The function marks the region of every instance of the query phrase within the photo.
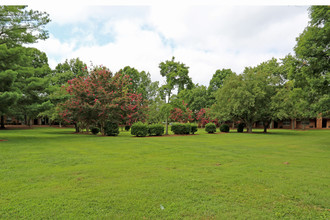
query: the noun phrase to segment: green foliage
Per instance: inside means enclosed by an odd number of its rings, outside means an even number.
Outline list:
[[[1,29],[0,36],[0,45],[5,44],[9,47],[13,47],[23,45],[21,44],[33,43],[37,42],[37,40],[41,39],[43,40],[48,38],[48,31],[44,29],[45,25],[50,22],[49,15],[44,12],[35,11],[31,10],[26,10],[26,6],[12,6],[0,5],[0,25]]]
[[[149,128],[149,135],[152,136],[160,136],[164,134],[164,126],[161,124],[152,124],[148,126]]]
[[[171,127],[171,131],[175,134],[179,135],[186,134],[190,134],[191,130],[191,125],[188,123],[173,123]]]
[[[216,131],[216,125],[213,123],[209,123],[205,125],[205,131],[208,133],[215,133]]]
[[[92,134],[97,135],[100,131],[101,130],[97,127],[92,127],[91,130]]]
[[[196,134],[194,133],[198,131],[198,125],[196,124],[191,124],[191,133],[194,134]]]
[[[105,123],[104,132],[106,136],[117,136],[119,133],[119,128],[118,124],[110,121],[106,121]]]
[[[275,85],[279,83],[279,78],[277,74],[280,69],[276,59],[272,59],[260,64],[256,67],[245,68],[244,73],[240,75],[231,75],[225,82],[222,88],[217,91],[216,96],[217,101],[213,108],[214,112],[217,112],[218,116],[222,121],[231,120],[238,120],[244,122],[247,126],[248,132],[252,132],[252,127],[253,123],[259,120],[265,122],[270,123],[274,113],[273,109],[271,107],[271,99],[275,92]]]
[[[304,110],[309,112],[313,117],[317,117],[319,113],[329,114],[330,92],[330,68],[329,55],[330,33],[330,7],[326,5],[322,6],[310,6],[309,11],[311,20],[303,32],[297,39],[297,43],[294,49],[295,50],[299,65],[295,67],[297,74],[293,75],[291,79],[299,82],[303,82],[300,87],[306,95],[305,99],[311,108]]]
[[[185,104],[186,103],[188,108],[190,109],[194,112],[198,112],[200,109],[205,108],[211,107],[214,102],[214,97],[211,97],[211,96],[206,87],[207,86],[200,85],[202,86],[196,85],[191,89],[182,90],[176,97],[172,98],[172,105],[175,107],[179,108],[178,107],[182,102],[183,99]],[[178,103],[176,107],[175,104],[176,101]]]
[[[129,131],[131,126],[127,125],[125,127],[125,131]]]
[[[244,131],[245,124],[243,123],[239,123],[237,128],[237,132],[239,132],[240,133]]]
[[[230,129],[228,125],[226,124],[222,124],[220,127],[220,131],[223,132],[229,132]]]
[[[144,71],[139,72],[138,70],[129,66],[125,66],[122,70],[118,71],[125,76],[125,75],[129,76],[131,85],[128,85],[128,88],[132,90],[131,93],[141,94],[143,100],[152,100],[156,97],[159,83],[158,81],[154,82],[151,81],[151,77],[150,73],[147,73]]]
[[[148,126],[148,125],[141,122],[138,122],[134,123],[131,127],[131,134],[139,137],[143,137],[147,136],[149,131]]]
[[[236,75],[235,74],[231,69],[221,69],[223,70],[218,69],[212,77],[211,81],[210,79],[208,90],[210,94],[215,92],[220,88],[223,86],[225,80],[232,75]]]
[[[178,89],[178,93],[183,90],[186,89],[191,89],[193,86],[192,79],[188,76],[189,71],[189,67],[182,63],[178,62],[175,61],[175,57],[172,57],[172,60],[164,62],[161,62],[159,65],[161,76],[166,77],[166,85],[162,86],[161,90],[170,98],[171,96],[172,91],[177,85]]]

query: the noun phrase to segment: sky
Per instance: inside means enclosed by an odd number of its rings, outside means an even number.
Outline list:
[[[173,55],[176,61],[186,64],[189,68],[189,75],[195,83],[208,86],[210,80],[217,69],[229,68],[238,74],[242,73],[245,67],[257,65],[274,57],[278,59],[294,53],[293,49],[296,43],[296,39],[308,24],[308,5],[285,5],[231,4],[177,4],[173,2],[169,4],[129,4],[119,5],[118,3],[110,4],[101,1],[101,4],[42,4],[34,3],[28,4],[30,9],[44,11],[50,15],[52,21],[45,27],[49,32],[49,39],[32,45],[47,54],[51,68],[69,59],[78,57],[87,64],[102,65],[108,67],[113,73],[126,66],[130,66],[150,73],[153,81],[165,82],[160,74],[159,63],[171,59]]]

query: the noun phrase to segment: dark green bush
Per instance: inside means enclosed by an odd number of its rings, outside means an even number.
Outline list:
[[[244,123],[239,123],[238,125],[237,132],[243,132],[245,125]]]
[[[190,134],[191,132],[191,124],[187,123],[185,124],[183,125],[185,125],[184,134]]]
[[[191,130],[191,126],[190,124],[176,123],[174,124],[172,124],[171,129],[171,131],[175,134],[190,134]]]
[[[105,124],[104,131],[105,135],[110,136],[117,136],[119,133],[119,128],[118,124],[110,121],[107,121]]]
[[[198,127],[198,125],[196,124],[191,124],[191,132],[193,135],[196,131],[197,133]]]
[[[97,135],[100,131],[101,130],[97,127],[92,127],[91,130],[92,134]]]
[[[213,123],[209,123],[205,125],[205,131],[208,133],[215,133],[216,131],[216,125]]]
[[[154,136],[160,136],[164,134],[164,126],[161,124],[153,124],[149,125],[149,135]]]
[[[147,136],[149,131],[148,126],[148,125],[141,122],[138,122],[134,123],[131,127],[131,134],[139,137],[143,137]]]
[[[126,131],[129,131],[130,130],[130,126],[126,125],[125,128]]]
[[[230,129],[228,125],[226,124],[222,124],[220,127],[220,131],[223,132],[229,132]]]

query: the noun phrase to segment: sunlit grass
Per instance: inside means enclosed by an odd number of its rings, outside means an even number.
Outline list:
[[[184,218],[191,219],[272,219],[276,218],[301,219],[329,219],[330,199],[329,183],[330,177],[329,164],[330,130],[291,131],[287,130],[270,130],[270,134],[257,133],[253,134],[242,133],[214,134],[207,134],[201,129],[197,135],[187,136],[154,137],[138,138],[130,136],[129,132],[123,132],[117,137],[108,137],[73,134],[73,129],[37,128],[25,130],[10,130],[0,131],[0,139],[9,140],[0,143],[0,218],[47,219],[51,218],[98,219],[180,219]]]

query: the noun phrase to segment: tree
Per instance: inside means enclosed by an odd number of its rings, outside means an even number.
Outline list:
[[[182,101],[180,106],[177,107],[171,110],[170,120],[171,119],[173,121],[183,123],[192,122],[193,120],[193,114],[192,110],[190,110],[186,103],[183,101]]]
[[[175,57],[172,57],[172,60],[170,61],[161,62],[159,65],[161,76],[166,77],[166,84],[162,86],[163,91],[164,91],[168,98],[170,98],[172,94],[173,89],[176,87],[178,88],[178,93],[183,90],[186,89],[190,89],[194,86],[191,79],[188,75],[189,71],[189,67],[188,67],[184,64],[179,62],[175,62]]]
[[[216,70],[215,74],[213,74],[211,81],[210,79],[208,90],[210,94],[215,92],[220,88],[223,86],[225,79],[234,74],[236,74],[230,69],[221,69],[223,70],[217,69],[219,70]]]
[[[21,90],[25,83],[29,81],[30,74],[29,73],[34,67],[37,72],[35,73],[36,77],[43,77],[42,74],[46,74],[39,65],[45,58],[45,54],[43,54],[39,51],[25,48],[20,45],[25,44],[34,43],[41,39],[46,39],[48,36],[48,32],[43,28],[49,21],[48,14],[31,10],[29,11],[25,10],[26,6],[0,6],[0,76],[1,82],[6,83],[1,87],[0,96],[0,102],[1,128],[4,128],[4,114],[13,114],[13,109],[19,99],[24,97]],[[26,79],[24,83],[23,78]],[[29,56],[33,57],[32,60]]]
[[[104,67],[99,67],[90,72],[88,76],[75,78],[69,81],[69,85],[66,89],[71,96],[65,103],[58,106],[62,109],[61,116],[68,122],[72,122],[76,124],[80,123],[88,132],[90,125],[99,125],[103,135],[106,122],[111,121],[119,124],[123,118],[128,118],[131,120],[129,123],[135,122],[139,119],[143,120],[145,117],[145,112],[144,107],[140,102],[141,98],[141,94],[133,94],[128,92],[127,86],[129,82],[129,77],[127,76],[122,77],[120,73],[113,75],[111,71]]]
[[[200,109],[204,108],[208,108],[212,106],[213,103],[214,105],[214,97],[213,100],[208,91],[206,86],[202,85],[201,86],[197,84],[192,89],[188,90],[189,89],[183,90],[177,95],[176,99],[181,100],[179,101],[184,100],[184,101],[191,110],[195,113],[197,113]]]
[[[330,75],[329,71],[330,67],[330,54],[329,50],[330,36],[330,10],[328,6],[313,6],[309,8],[309,14],[311,19],[308,25],[303,32],[297,39],[297,43],[294,49],[298,60],[302,63],[301,67],[299,69],[300,74],[304,77],[306,82],[304,87],[300,87],[307,92],[307,102],[311,104],[311,112],[316,118],[319,113],[328,114],[329,112],[329,105],[326,103],[330,103]]]
[[[140,72],[134,68],[130,67],[131,66],[127,66],[118,72],[124,76],[127,75],[131,78],[130,79],[131,84],[128,85],[128,88],[132,90],[131,92],[137,94],[141,94],[142,96],[142,101],[147,100],[153,100],[157,95],[158,85],[158,81],[154,82],[151,81],[151,77],[150,73],[145,73],[147,72],[143,71]]]
[[[259,120],[269,120],[271,117],[271,112],[269,108],[270,98],[272,95],[272,89],[271,73],[265,69],[269,64],[277,60],[272,60],[254,68],[245,68],[244,74],[238,76],[234,75],[230,76],[225,82],[222,88],[217,91],[216,96],[217,101],[213,108],[218,114],[222,121],[231,120],[239,120],[247,125],[247,132],[252,132],[252,124]]]
[[[159,65],[161,76],[166,77],[166,84],[162,86],[161,85],[160,92],[161,96],[162,96],[165,101],[165,102],[169,103],[171,98],[172,92],[175,87],[178,87],[178,93],[183,90],[186,89],[190,89],[192,88],[194,84],[193,84],[191,79],[188,75],[189,71],[189,67],[188,67],[184,64],[179,62],[175,62],[175,57],[172,57],[172,60],[170,61],[161,62]],[[166,119],[166,133],[167,135],[168,127],[168,116]],[[168,107],[165,109],[167,110],[170,108]],[[166,113],[170,113],[168,112],[166,111]],[[168,115],[169,117],[169,114],[165,114]]]
[[[0,45],[6,44],[8,48],[19,46],[23,44],[30,43],[36,43],[39,39],[43,40],[48,38],[48,31],[44,29],[45,25],[50,22],[49,15],[44,12],[35,11],[31,10],[26,10],[26,6],[6,6],[2,5],[0,8],[0,28],[1,26],[0,35]]]

